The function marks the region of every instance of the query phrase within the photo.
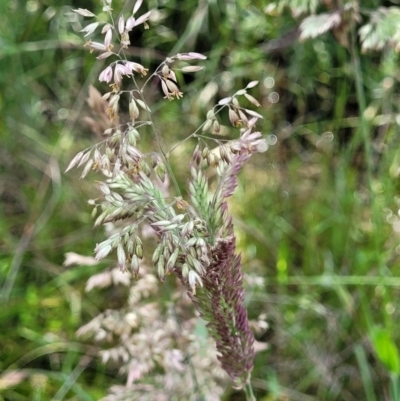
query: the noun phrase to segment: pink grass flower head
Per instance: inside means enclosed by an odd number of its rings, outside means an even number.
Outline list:
[[[125,27],[125,22],[124,17],[125,16],[121,15],[118,22],[118,30],[121,35],[123,34]]]
[[[150,11],[137,18],[135,22],[135,26],[137,26],[141,24],[145,24],[146,22],[150,17],[151,11]]]
[[[128,76],[132,74],[131,69],[129,69],[126,65],[119,63],[115,65],[114,74],[114,83],[113,88],[114,86],[114,91],[118,91],[120,87],[122,82],[122,78],[124,75],[128,75]]]
[[[139,73],[143,76],[146,76],[148,71],[148,69],[144,68],[144,66],[138,63],[134,62],[127,61],[125,64],[125,65],[129,70],[131,74],[133,71]]]
[[[90,49],[90,53],[92,53],[94,50],[105,51],[107,50],[106,46],[104,44],[96,42],[92,42],[90,39],[88,42],[86,42],[84,46],[86,47],[87,45]]]
[[[135,25],[135,18],[132,16],[128,18],[126,22],[125,28],[127,32],[130,32],[133,28]]]
[[[177,56],[178,60],[186,61],[195,60],[203,60],[207,59],[207,57],[199,53],[194,52],[190,52],[188,53],[182,53],[184,54],[178,53]]]
[[[106,32],[104,40],[104,45],[109,52],[112,49],[113,45],[111,44],[112,38],[112,29],[110,29]]]
[[[144,218],[159,242],[150,259],[162,282],[170,273],[175,273],[186,287],[196,309],[206,322],[211,337],[215,340],[219,362],[230,377],[235,388],[242,388],[249,385],[254,357],[254,336],[250,327],[244,303],[243,273],[240,255],[236,254],[236,240],[227,201],[237,187],[237,175],[253,153],[267,150],[268,144],[258,131],[253,132],[253,128],[262,115],[240,106],[237,96],[247,95],[246,90],[258,84],[255,80],[234,95],[219,101],[217,107],[208,112],[204,132],[212,128],[214,133],[219,133],[220,127],[214,112],[226,107],[232,126],[243,127],[237,140],[220,143],[215,152],[199,142],[193,154],[190,179],[188,185],[190,203],[177,196],[173,202],[182,213],[177,214],[170,197],[162,191],[159,183],[174,177],[169,165],[164,165],[162,157],[153,152],[152,165],[136,144],[140,137],[139,129],[143,125],[153,125],[152,120],[140,115],[140,110],[151,111],[141,93],[147,82],[141,88],[121,91],[123,77],[137,73],[145,76],[148,70],[141,64],[127,60],[123,49],[129,46],[129,32],[135,27],[142,24],[148,29],[147,21],[150,17],[150,11],[140,16],[135,17],[144,0],[136,0],[130,17],[120,16],[117,23],[105,23],[101,31],[105,41],[101,43],[90,41],[86,44],[90,49],[100,51],[98,58],[102,60],[112,56],[118,58],[99,73],[99,81],[110,83],[113,89],[102,97],[102,104],[107,103],[106,113],[110,120],[119,119],[120,100],[129,95],[129,113],[131,120],[124,131],[119,121],[113,128],[107,128],[103,133],[109,136],[103,142],[107,150],[102,154],[102,145],[92,150],[81,152],[73,159],[67,169],[85,164],[81,179],[92,169],[103,172],[108,180],[99,186],[105,199],[103,212],[96,219],[95,226],[127,219],[128,223],[104,241],[95,246],[95,259],[100,260],[107,257],[111,252],[116,251],[120,271],[130,270],[135,278],[139,278],[140,261],[143,257],[143,246],[137,231]],[[182,97],[172,65],[176,61],[206,60],[207,56],[193,52],[167,57],[151,77],[158,77],[167,100],[178,99]],[[219,182],[211,199],[207,175],[204,170],[205,164],[217,170]],[[203,67],[195,65],[178,68],[183,72],[199,72]],[[81,30],[87,34],[94,33],[100,24],[95,22]],[[116,52],[112,52],[112,39],[120,40],[121,48]],[[104,12],[110,12],[112,0],[103,0]],[[78,9],[77,14],[90,17],[96,16],[88,10]],[[248,94],[247,101],[258,107],[260,103]],[[179,367],[179,354],[174,364]],[[131,375],[128,381],[133,382],[135,376]],[[136,121],[141,116],[145,121]]]
[[[110,66],[109,66],[101,72],[99,76],[99,81],[102,82],[107,82],[107,83],[111,82],[113,75],[112,67]]]
[[[173,100],[174,96],[178,99],[182,97],[183,97],[183,93],[181,92],[180,91],[176,84],[172,81],[171,80],[162,78],[161,81],[162,89],[165,95],[165,99],[166,98],[170,100]]]

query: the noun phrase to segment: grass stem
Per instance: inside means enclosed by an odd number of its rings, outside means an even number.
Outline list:
[[[250,381],[250,379],[246,384],[245,389],[246,397],[246,401],[256,401]]]

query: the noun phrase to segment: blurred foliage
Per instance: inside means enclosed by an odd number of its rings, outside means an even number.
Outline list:
[[[265,119],[261,129],[275,145],[247,167],[232,206],[249,285],[247,292],[250,318],[266,313],[270,328],[258,338],[269,345],[268,350],[257,354],[253,382],[259,400],[400,400],[399,379],[399,275],[400,189],[399,110],[398,1],[280,1],[274,2],[242,0],[149,0],[146,7],[156,10],[149,31],[132,40],[132,56],[153,67],[168,53],[194,50],[208,54],[207,67],[193,83],[188,76],[178,77],[186,94],[181,103],[172,102],[159,107],[159,117],[163,122],[163,137],[177,142],[186,136],[181,126],[197,127],[214,100],[224,97],[252,80],[260,80],[259,94]],[[76,32],[82,29],[82,20],[71,15],[69,6],[101,10],[95,1],[12,0],[0,3],[0,172],[0,275],[1,281],[0,400],[96,400],[103,396],[110,385],[121,381],[115,370],[101,366],[96,357],[97,347],[76,341],[75,330],[118,298],[118,294],[83,294],[85,282],[99,267],[63,268],[64,253],[70,251],[90,255],[100,233],[93,231],[87,199],[97,196],[90,179],[80,182],[76,173],[61,175],[71,157],[94,141],[82,122],[89,83],[95,83],[100,68],[84,50]],[[115,2],[130,9],[134,2]],[[161,96],[154,86],[154,102]]]

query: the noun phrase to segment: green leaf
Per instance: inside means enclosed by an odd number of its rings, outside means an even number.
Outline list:
[[[281,1],[271,3],[265,9],[267,13],[272,11],[281,14],[284,8],[287,7],[292,11],[293,16],[297,17],[305,13],[311,13],[311,14],[315,13],[319,4],[319,0],[279,0]]]
[[[369,50],[382,50],[387,45],[393,47],[396,51],[400,51],[400,8],[396,7],[387,8],[381,7],[379,9],[371,13],[370,21],[359,29],[359,34],[362,45],[362,51],[365,52]]]
[[[337,26],[339,26],[342,20],[341,12],[334,12],[332,13],[325,13],[317,15],[312,15],[304,19],[300,26],[301,35],[300,33],[300,40],[305,40],[310,38],[314,38],[328,31]]]
[[[375,351],[379,359],[386,368],[389,371],[398,375],[400,374],[400,358],[398,349],[396,345],[392,339],[389,333],[386,329],[376,326],[371,330],[370,337],[372,343]]]

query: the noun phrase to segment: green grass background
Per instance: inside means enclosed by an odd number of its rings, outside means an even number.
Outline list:
[[[155,67],[159,57],[180,51],[198,51],[208,54],[207,69],[193,82],[186,79],[184,100],[160,106],[158,116],[165,124],[164,138],[183,139],[182,123],[196,127],[208,111],[191,99],[217,85],[216,100],[256,79],[261,84],[252,94],[263,102],[260,111],[265,118],[260,127],[266,135],[276,135],[278,142],[244,169],[239,187],[231,204],[246,274],[263,278],[263,283],[247,288],[247,303],[252,319],[265,312],[270,328],[258,339],[267,343],[269,349],[257,354],[252,382],[259,400],[338,400],[400,400],[399,375],[400,237],[399,55],[389,48],[360,55],[360,44],[343,46],[329,33],[303,43],[294,38],[299,22],[288,10],[278,17],[263,12],[269,1],[176,0],[150,0],[145,7],[159,9],[163,18],[134,40],[133,58],[144,47],[142,63]],[[75,331],[109,303],[98,294],[84,294],[85,280],[100,268],[96,267],[62,267],[65,251],[90,255],[103,233],[93,230],[87,199],[98,196],[90,176],[81,182],[77,172],[62,174],[70,160],[77,152],[95,141],[81,123],[89,84],[96,84],[100,67],[82,47],[79,22],[70,15],[71,6],[100,11],[101,6],[93,1],[12,0],[0,3],[0,259],[1,306],[0,311],[0,400],[95,400],[104,396],[109,385],[122,381],[111,368],[104,367],[96,358],[96,348],[75,338]],[[381,6],[396,6],[396,2],[370,1],[361,4],[372,11]],[[132,7],[133,2],[115,1],[115,6]],[[244,399],[239,395],[227,394],[226,399]]]

